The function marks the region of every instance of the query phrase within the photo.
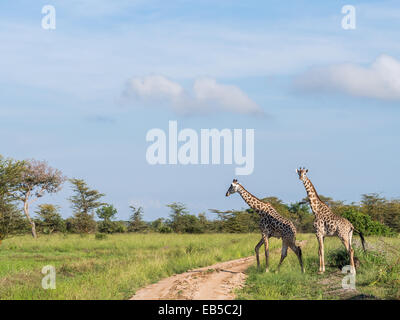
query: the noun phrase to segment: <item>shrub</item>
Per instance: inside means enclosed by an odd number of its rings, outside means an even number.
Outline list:
[[[75,213],[75,214],[71,221],[72,225],[71,224],[71,229],[73,232],[82,233],[93,233],[96,229],[96,222],[94,219],[93,214],[81,213]]]
[[[353,225],[355,229],[361,232],[366,236],[370,235],[387,236],[395,236],[396,232],[387,226],[382,224],[377,221],[372,220],[372,218],[368,215],[364,214],[354,208],[350,208],[341,213],[341,215],[350,221]]]
[[[109,221],[105,220],[105,221],[98,222],[98,231],[101,233],[106,233],[110,234],[115,233],[122,233],[127,232],[127,228],[122,221]]]
[[[172,228],[166,225],[161,225],[163,226],[159,227],[158,231],[161,233],[171,233],[173,232]]]
[[[107,235],[103,233],[96,233],[95,235],[95,239],[98,240],[102,240],[107,239]]]
[[[51,204],[40,204],[36,213],[39,217],[35,221],[39,231],[45,234],[50,234],[54,232],[65,232],[66,228],[65,223],[58,211],[59,211],[59,207]]]
[[[130,207],[131,211],[132,209],[132,214],[129,221],[128,232],[143,232],[147,231],[148,227],[146,223],[143,220],[143,208],[141,207],[135,208],[137,207],[131,206]]]

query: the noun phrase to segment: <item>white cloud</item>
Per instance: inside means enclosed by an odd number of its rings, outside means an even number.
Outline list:
[[[124,92],[124,96],[130,98],[134,98],[134,102],[141,102],[150,105],[157,105],[169,108],[178,113],[185,114],[201,114],[219,111],[223,111],[244,114],[258,114],[263,113],[262,109],[239,88],[237,86],[221,84],[215,80],[210,78],[199,78],[194,81],[193,86],[191,90],[186,90],[178,83],[159,75],[153,75],[140,78],[134,78],[130,80]]]
[[[180,98],[184,92],[183,88],[179,84],[172,81],[162,76],[155,75],[141,78],[135,78],[130,81],[131,88],[136,95],[141,98],[146,99],[166,99],[176,100]]]
[[[239,88],[233,85],[228,85],[218,84],[215,79],[206,78],[196,79],[193,88],[194,94],[199,104],[214,102],[224,110],[239,113],[258,113],[262,112],[261,108],[253,101]]]
[[[344,93],[354,96],[380,99],[391,100],[400,100],[400,61],[387,55],[380,55],[370,66],[366,67],[353,64],[340,64],[327,67],[321,67],[312,69],[306,72],[297,78],[295,82],[296,87],[306,91],[315,92],[319,92],[323,91]]]

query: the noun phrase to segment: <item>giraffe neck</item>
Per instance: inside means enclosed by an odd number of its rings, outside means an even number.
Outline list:
[[[318,210],[318,209],[321,204],[325,205],[320,199],[317,193],[315,188],[312,183],[308,177],[305,177],[305,178],[303,181],[307,194],[309,199],[310,205],[314,214],[316,214],[321,210]]]
[[[269,213],[269,212],[272,207],[267,203],[263,202],[249,192],[241,185],[240,184],[240,188],[238,190],[239,193],[245,202],[253,209],[261,215],[262,214]]]

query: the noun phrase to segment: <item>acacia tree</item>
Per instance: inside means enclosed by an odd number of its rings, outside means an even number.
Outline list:
[[[117,213],[117,209],[115,209],[113,205],[106,205],[96,210],[96,213],[99,218],[104,220],[105,221],[110,221],[115,218],[115,217]]]
[[[0,154],[0,241],[8,236],[16,233],[25,231],[25,222],[15,203],[15,193],[18,187],[21,176],[21,172],[25,162],[8,159],[4,159]]]
[[[363,194],[362,196],[361,205],[362,211],[381,223],[384,223],[385,208],[385,204],[387,204],[387,200],[383,197],[382,197],[377,193],[372,193],[368,194]]]
[[[31,226],[32,236],[37,239],[36,226],[34,221],[31,217],[29,211],[30,205],[46,193],[55,193],[59,191],[66,179],[60,170],[50,167],[46,161],[40,161],[32,159],[24,161],[24,165],[21,173],[20,180],[17,192],[17,198],[24,203],[23,204],[24,212]]]
[[[175,232],[179,233],[184,232],[185,226],[185,218],[189,213],[185,205],[181,203],[173,202],[173,203],[166,205],[166,206],[170,208],[171,212],[170,215],[170,219],[169,223],[174,232]]]
[[[114,219],[117,213],[117,209],[112,205],[106,205],[97,209],[96,212],[97,216],[101,219],[104,219],[98,224],[98,228],[100,232],[108,233],[112,233],[116,230],[116,225],[112,219]]]
[[[38,219],[39,226],[42,232],[50,234],[56,231],[63,232],[65,231],[65,223],[58,211],[60,207],[50,204],[43,204],[38,206],[38,210],[36,212]]]
[[[81,179],[70,179],[70,181],[73,186],[74,195],[67,200],[71,201],[74,212],[74,228],[77,232],[82,233],[89,233],[95,231],[96,225],[94,218],[94,210],[106,204],[98,200],[106,195],[99,192],[99,191],[90,189],[87,185],[85,181]]]
[[[21,212],[17,208],[15,204],[11,203],[6,203],[8,204],[3,203],[2,199],[0,199],[0,242],[7,237],[17,234],[21,234],[27,231],[27,226],[29,229],[29,223],[28,225]]]
[[[147,227],[146,223],[143,220],[143,208],[141,207],[137,208],[131,205],[129,208],[132,210],[132,214],[130,217],[128,231],[131,232],[139,232],[144,231]]]

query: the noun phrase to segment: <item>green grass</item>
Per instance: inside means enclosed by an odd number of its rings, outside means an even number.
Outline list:
[[[126,234],[110,235],[105,239],[96,239],[94,234],[83,237],[76,235],[42,235],[35,241],[29,236],[18,237],[4,240],[0,247],[0,299],[126,299],[132,296],[135,292],[139,288],[174,274],[183,272],[195,267],[207,266],[217,262],[244,257],[252,254],[254,246],[261,237],[257,234],[215,234],[193,235],[161,234]],[[44,290],[41,286],[42,276],[41,271],[45,265],[53,265],[56,269],[56,290]]]
[[[302,250],[306,270],[306,274],[301,274],[297,258],[294,253],[290,251],[281,268],[280,273],[275,273],[281,254],[276,250],[270,254],[270,273],[263,272],[264,266],[259,270],[254,266],[249,268],[246,286],[237,292],[239,299],[349,299],[353,298],[386,299],[400,299],[400,238],[366,237],[368,248],[366,254],[360,249],[359,240],[355,239],[355,256],[361,261],[356,276],[356,292],[342,289],[342,280],[345,275],[341,273],[341,266],[348,263],[348,256],[338,238],[325,238],[325,257],[326,271],[324,275],[317,275],[319,264],[317,241],[314,234],[299,234],[297,240],[308,240]],[[280,244],[280,240],[270,239],[271,243],[276,246]]]
[[[0,299],[128,299],[140,288],[161,279],[193,268],[211,265],[217,262],[240,258],[254,254],[254,247],[260,238],[260,234],[206,234],[202,235],[152,234],[127,234],[109,235],[104,239],[97,239],[93,236],[61,235],[42,236],[35,241],[29,236],[17,237],[5,240],[0,246]],[[314,234],[301,234],[296,238],[308,241],[302,249],[306,273],[302,275],[296,256],[290,250],[279,273],[275,273],[280,257],[281,240],[270,238],[270,273],[265,273],[254,266],[249,268],[246,286],[237,292],[239,299],[344,299],[361,294],[381,299],[400,299],[400,238],[367,237],[368,252],[364,253],[360,250],[358,237],[355,241],[356,256],[361,264],[357,272],[356,285],[357,293],[345,292],[341,289],[342,275],[339,266],[348,260],[338,238],[326,238],[325,245],[326,274],[317,276],[318,266],[318,246]],[[44,290],[41,286],[42,275],[40,270],[47,265],[56,266],[56,290]],[[260,250],[261,261],[265,265],[264,250]]]

